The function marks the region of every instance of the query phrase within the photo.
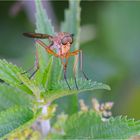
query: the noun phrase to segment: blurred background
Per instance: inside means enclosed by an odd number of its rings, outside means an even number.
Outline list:
[[[85,100],[86,104],[91,105],[91,98],[96,97],[100,102],[108,101],[112,101],[115,103],[113,109],[113,115],[128,115],[128,117],[133,117],[136,119],[140,119],[140,51],[140,2],[110,2],[82,1],[81,4],[82,11],[81,12],[81,44],[80,46],[83,51],[84,55],[84,70],[87,74],[90,79],[101,82],[105,83],[111,86],[111,91],[98,90],[87,94],[83,93],[78,97]],[[6,59],[11,62],[23,67],[24,69],[28,69],[30,67],[34,64],[35,49],[33,45],[33,40],[23,37],[22,34],[24,32],[34,32],[35,28],[35,18],[34,16],[35,10],[33,1],[0,1],[0,59]],[[43,1],[43,4],[46,9],[48,14],[51,19],[56,31],[58,32],[60,23],[64,20],[64,11],[68,6],[68,1]],[[61,105],[66,107],[63,103],[63,98]]]

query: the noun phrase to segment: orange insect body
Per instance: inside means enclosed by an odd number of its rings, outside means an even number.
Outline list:
[[[70,89],[71,89],[68,83],[66,76],[66,70],[68,62],[68,58],[71,56],[76,56],[82,51],[80,50],[76,50],[72,52],[70,52],[70,49],[73,42],[73,34],[68,33],[64,32],[59,32],[59,33],[55,35],[57,36],[52,36],[47,34],[35,33],[23,33],[23,35],[31,38],[38,38],[35,41],[36,43],[42,45],[40,46],[44,47],[47,52],[55,56],[55,57],[59,57],[60,58],[63,65],[64,73],[64,78],[69,88]],[[74,69],[73,67],[75,82],[77,90],[78,89],[78,85],[77,85],[75,73],[76,71],[76,65],[78,61],[77,60],[75,64],[74,65]],[[39,39],[45,39],[47,38],[51,43],[51,44],[47,46],[44,42]],[[36,60],[37,64],[37,68],[39,68],[38,61],[39,60]],[[88,79],[83,71],[82,71],[86,79]],[[82,60],[81,62],[81,71],[82,69]],[[31,75],[33,76],[37,70]],[[67,59],[64,61],[62,60]],[[81,57],[82,59],[82,54]],[[76,58],[78,58],[77,56]]]
[[[59,55],[56,57],[64,58],[68,57],[68,53],[70,52],[71,45],[73,41],[73,35],[65,32],[61,32],[59,33],[55,36],[54,37],[50,37],[49,40],[53,43],[49,46],[47,46],[39,40],[39,42],[37,39],[37,42],[47,50],[48,48],[45,47],[49,47],[49,49],[54,50],[55,50],[57,55]]]
[[[70,35],[72,34],[66,33],[61,32],[59,33],[54,37],[52,38],[53,44],[51,47],[53,50],[53,48],[56,49],[59,56],[67,54],[67,52],[69,52],[72,42],[71,43],[71,45],[69,41],[73,41],[72,40],[72,36]]]

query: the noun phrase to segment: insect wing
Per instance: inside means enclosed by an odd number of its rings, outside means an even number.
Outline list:
[[[47,34],[35,33],[33,33],[27,32],[22,34],[25,36],[31,38],[35,38],[44,39],[48,38],[48,39],[52,38],[52,36]]]

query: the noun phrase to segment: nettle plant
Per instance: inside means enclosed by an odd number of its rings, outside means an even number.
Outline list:
[[[108,85],[89,80],[78,78],[77,77],[78,91],[75,86],[75,82],[73,78],[68,79],[71,89],[69,89],[66,83],[62,78],[62,66],[60,60],[47,53],[46,52],[43,47],[38,44],[35,44],[38,53],[39,65],[39,69],[33,77],[29,79],[29,73],[22,74],[24,70],[10,63],[5,60],[0,60],[0,78],[5,82],[0,84],[0,138],[5,138],[10,139],[15,138],[20,139],[21,137],[25,139],[36,139],[34,138],[40,139],[44,138],[49,139],[75,139],[79,138],[90,139],[127,139],[135,135],[140,133],[140,121],[135,121],[132,119],[127,119],[127,117],[117,116],[119,117],[111,117],[108,119],[103,119],[101,110],[96,109],[100,106],[98,103],[94,104],[96,108],[91,110],[85,109],[75,113],[68,116],[63,114],[52,126],[49,126],[48,120],[52,118],[54,114],[55,106],[51,105],[53,101],[61,97],[70,95],[74,95],[76,99],[77,94],[89,90],[101,89],[110,90],[110,88]],[[72,47],[74,51],[75,50],[79,49],[80,21],[80,0],[75,1],[71,0],[69,2],[69,9],[65,11],[65,21],[61,25],[61,31],[65,32],[74,33],[74,43]],[[40,33],[46,33],[51,35],[55,35],[54,29],[47,15],[45,10],[42,5],[41,1],[35,0],[36,14],[35,13],[36,21],[36,28],[35,32]],[[47,127],[51,127],[48,135],[45,135],[49,132],[44,132]],[[73,62],[70,61],[68,66],[72,66]],[[42,128],[37,128],[40,122]],[[45,43],[48,44],[47,40],[41,40]],[[78,100],[74,100],[77,102]]]

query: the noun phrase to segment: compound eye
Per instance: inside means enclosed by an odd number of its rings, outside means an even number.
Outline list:
[[[72,37],[68,37],[67,40],[71,45],[73,42],[73,38]]]
[[[65,45],[66,45],[68,41],[67,38],[68,37],[64,37],[61,41],[62,44]]]

